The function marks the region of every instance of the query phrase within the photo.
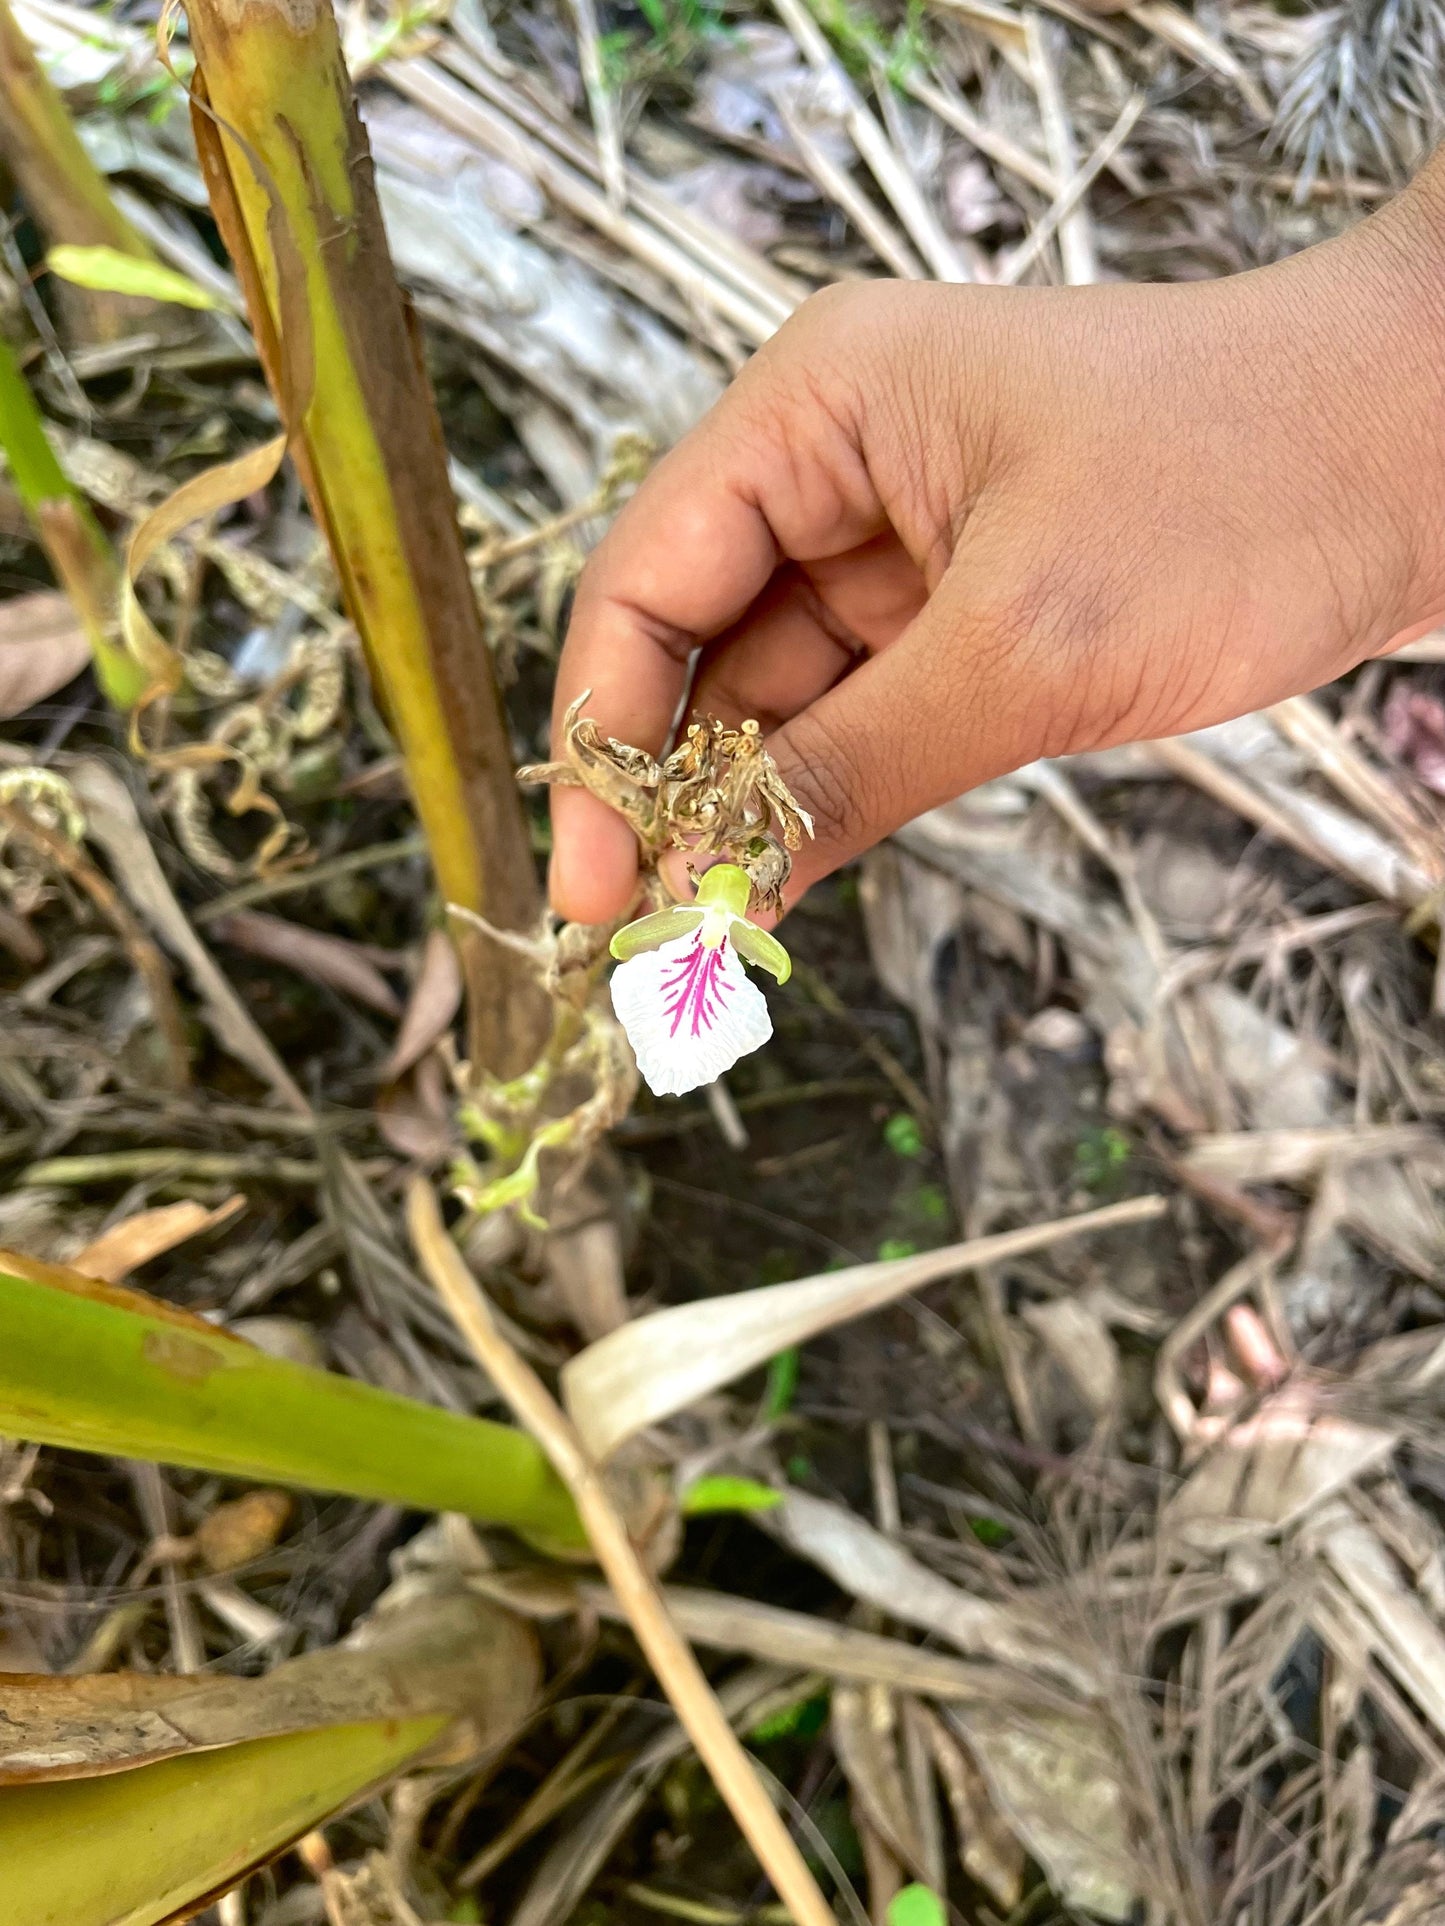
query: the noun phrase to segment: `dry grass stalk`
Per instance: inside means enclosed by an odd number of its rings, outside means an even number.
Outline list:
[[[634,165],[626,168],[626,202],[670,239],[691,250],[700,262],[729,279],[761,308],[776,310],[779,324],[808,293],[807,287],[726,229],[704,219]],[[435,60],[525,132],[534,136],[578,170],[600,181],[604,178],[599,148],[570,118],[559,118],[533,103],[531,92],[536,85],[527,71],[504,62],[470,36],[465,15],[456,21],[456,30],[467,43],[465,49],[446,37],[438,44]]]
[[[916,71],[906,71],[899,82],[906,91],[983,154],[1005,170],[1054,200],[1064,189],[1052,167],[1003,132],[978,117],[959,99]]]
[[[1362,888],[1404,908],[1412,908],[1430,893],[1430,877],[1406,854],[1363,823],[1319,799],[1264,778],[1253,783],[1198,746],[1181,738],[1152,740],[1149,753],[1171,771],[1322,868],[1343,873]]]
[[[579,65],[596,134],[602,178],[610,204],[619,211],[625,206],[627,192],[625,155],[616,98],[604,74],[595,0],[569,0],[577,31]]]
[[[760,305],[757,297],[741,292],[733,279],[714,271],[636,212],[619,212],[575,168],[541,149],[537,141],[492,107],[461,87],[430,61],[418,58],[397,64],[389,76],[398,90],[481,150],[503,160],[531,179],[566,211],[667,279],[691,305],[716,312],[752,346],[761,346],[780,324],[775,310]]]
[[[1112,127],[1087,160],[1066,184],[1033,228],[1026,242],[1008,261],[999,278],[1003,285],[1016,285],[1042,256],[1049,243],[1081,203],[1092,184],[1122,149],[1144,110],[1147,98],[1137,90],[1129,98]]]
[[[1031,8],[1025,8],[1024,19],[1030,69],[1037,97],[1045,143],[1054,175],[1065,184],[1062,195],[1081,171],[1075,134],[1058,69],[1053,26]],[[1071,210],[1059,218],[1057,226],[1063,277],[1068,285],[1088,285],[1098,280],[1098,264],[1091,219],[1082,203],[1082,192]]]
[[[1407,851],[1412,861],[1438,883],[1445,871],[1439,851],[1438,829],[1419,814],[1384,773],[1372,766],[1338,730],[1315,698],[1301,695],[1275,705],[1265,713],[1284,738],[1300,750],[1346,802]]]
[[[884,215],[812,134],[805,119],[785,96],[780,95],[776,103],[779,116],[792,139],[805,168],[826,198],[839,208],[880,260],[900,279],[921,280],[927,277],[917,257]]]
[[[520,1421],[540,1443],[574,1497],[592,1547],[658,1679],[746,1839],[799,1926],[837,1926],[834,1917],[792,1837],[779,1818],[695,1658],[672,1619],[579,1435],[538,1377],[503,1336],[486,1301],[447,1232],[430,1185],[417,1179],[407,1193],[408,1222],[418,1259],[480,1363]]]
[[[1000,1669],[928,1650],[848,1624],[818,1618],[759,1601],[678,1586],[663,1587],[663,1599],[683,1634],[696,1644],[865,1684],[875,1684],[947,1701],[985,1699],[1012,1692],[1012,1682]],[[584,1605],[606,1619],[625,1618],[621,1605],[607,1587],[581,1580],[576,1591]]]
[[[859,153],[934,277],[947,283],[972,281],[972,274],[879,123],[864,102],[802,0],[773,0],[775,10],[797,43],[809,65],[837,89],[844,104],[843,122]]]

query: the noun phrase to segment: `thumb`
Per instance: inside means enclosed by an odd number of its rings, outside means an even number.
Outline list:
[[[767,744],[791,793],[814,820],[814,837],[797,851],[786,897],[790,908],[809,887],[917,816],[1031,759],[1038,750],[1029,746],[1028,703],[1020,703],[1019,677],[1010,677],[1000,640],[979,633],[950,576],[945,577],[926,606],[892,646],[868,659],[770,736]]]

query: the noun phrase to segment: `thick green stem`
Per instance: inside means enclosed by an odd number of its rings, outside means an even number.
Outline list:
[[[66,478],[45,434],[42,416],[9,345],[0,337],[0,443],[19,494],[60,583],[69,594],[88,636],[98,680],[107,697],[117,708],[128,709],[140,698],[146,680],[139,664],[116,638],[119,569],[109,542],[84,499]]]

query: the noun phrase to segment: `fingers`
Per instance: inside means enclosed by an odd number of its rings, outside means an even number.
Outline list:
[[[815,836],[796,853],[786,900],[793,905],[807,888],[917,816],[1029,758],[1027,730],[1007,676],[995,680],[998,653],[987,638],[974,634],[961,597],[946,580],[896,645],[865,662],[768,737],[783,780],[814,821]]]
[[[656,753],[663,748],[682,697],[694,648],[738,618],[771,577],[779,552],[766,517],[745,486],[745,470],[706,422],[667,456],[623,511],[581,578],[559,669],[554,701],[554,733],[567,706],[587,688],[592,691],[587,708],[606,734]],[[553,905],[565,918],[604,922],[626,910],[635,887],[638,851],[631,830],[614,812],[582,790],[558,790],[552,800],[554,851],[549,884]]]
[[[703,650],[689,704],[691,715],[713,717],[735,724],[750,718],[758,720],[767,733],[823,694],[858,658],[860,647],[821,620],[816,598],[807,585],[787,571],[779,571],[769,588],[737,627]]]

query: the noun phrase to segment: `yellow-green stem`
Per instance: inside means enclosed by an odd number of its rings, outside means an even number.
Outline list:
[[[42,416],[9,345],[0,337],[0,441],[15,485],[60,583],[69,594],[89,639],[98,681],[112,704],[126,710],[139,699],[145,681],[141,666],[115,638],[119,576],[117,560],[104,533],[87,504],[65,476],[45,434]]]
[[[515,782],[506,725],[456,522],[440,426],[409,314],[388,254],[365,138],[354,104],[329,0],[189,0],[188,13],[197,66],[195,130],[212,205],[242,282],[261,356],[293,434],[293,452],[330,545],[382,704],[396,732],[443,896],[510,930],[530,928],[541,903]],[[473,928],[456,931],[468,981],[474,1059],[496,1075],[513,1075],[533,1059],[545,1033],[545,1011],[525,963]]]

